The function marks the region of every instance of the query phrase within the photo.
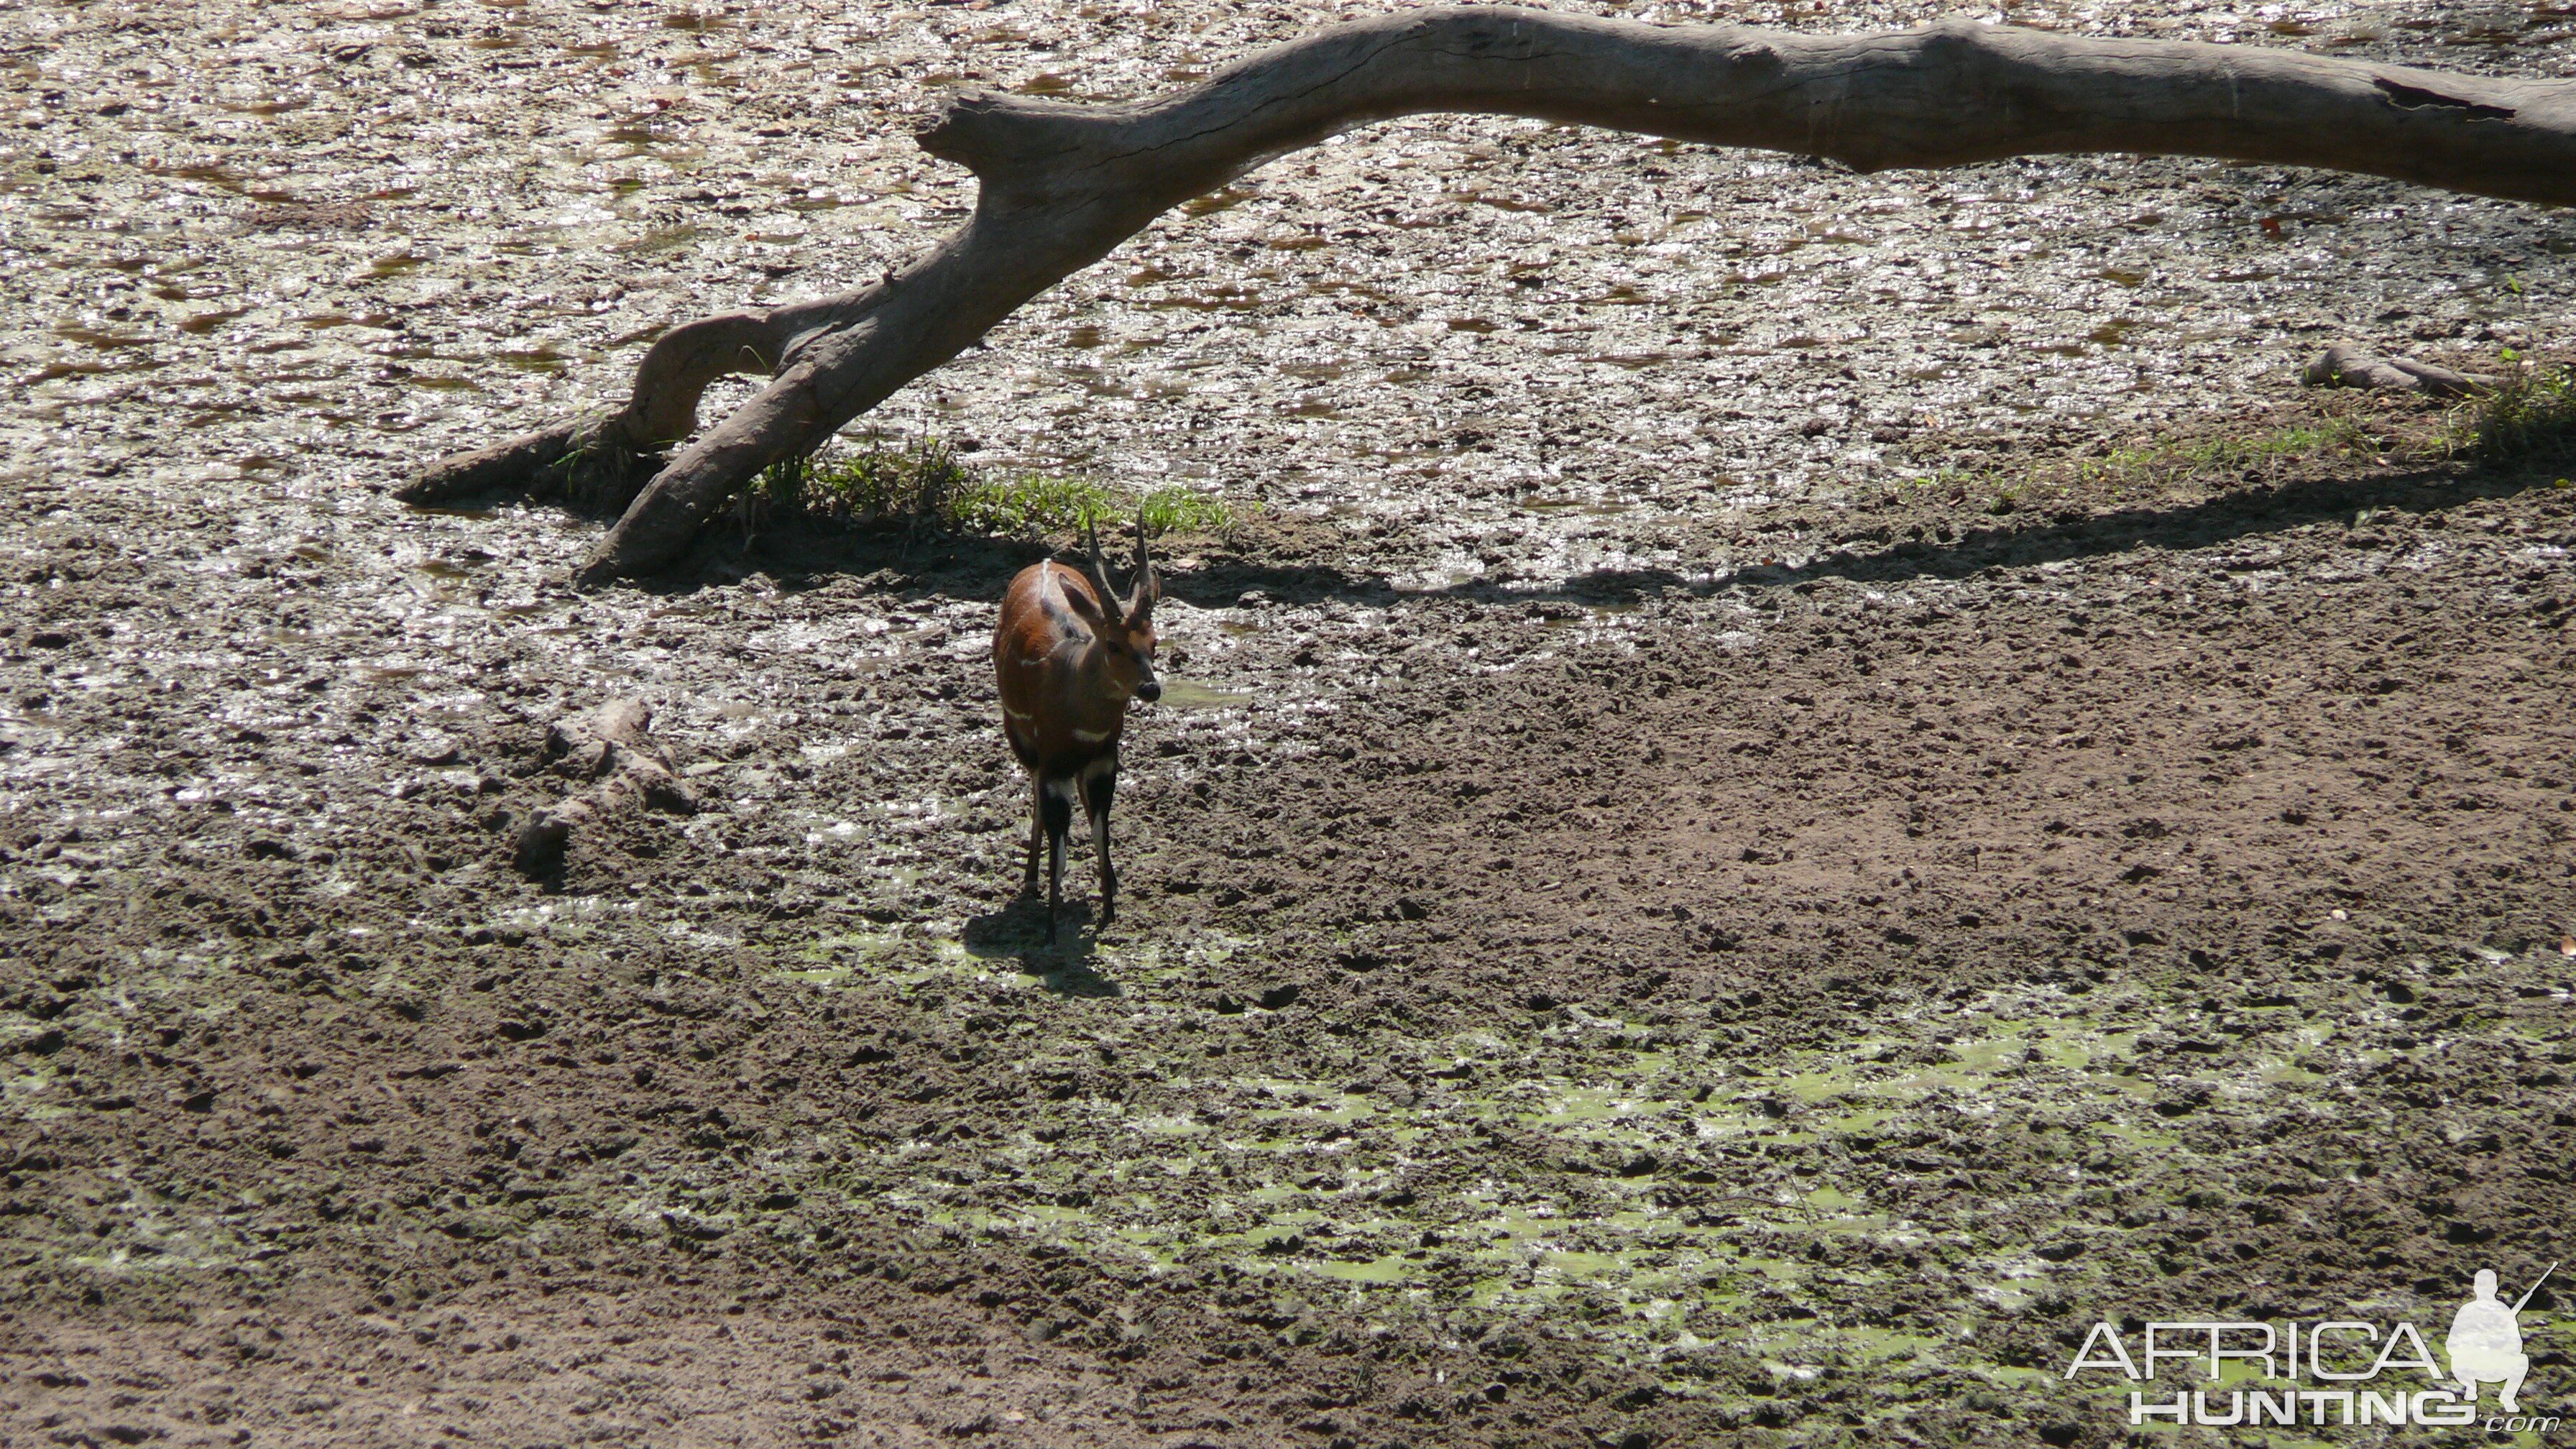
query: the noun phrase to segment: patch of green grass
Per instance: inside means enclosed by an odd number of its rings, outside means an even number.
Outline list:
[[[2498,385],[2465,406],[2462,423],[2469,449],[2484,461],[2502,463],[2526,459],[2563,457],[2576,450],[2576,369],[2533,365],[2508,348],[2502,356],[2504,366]]]
[[[753,483],[749,502],[757,509],[842,526],[885,524],[914,525],[947,519],[959,495],[975,480],[940,440],[926,439],[896,446],[872,445],[859,452],[828,461],[811,456],[774,463]]]
[[[2254,470],[2298,458],[2367,449],[2370,441],[2355,422],[2339,418],[2315,425],[2296,426],[2243,437],[2224,437],[2119,449],[2078,465],[2084,481],[2168,481]]]
[[[1086,524],[1114,523],[1118,503],[1105,486],[1091,479],[1056,475],[1032,474],[1006,478],[980,480],[961,497],[951,519],[963,531],[1008,536],[1020,536],[1079,529]]]
[[[890,526],[912,530],[1023,538],[1075,531],[1088,526],[1115,527],[1142,514],[1148,535],[1182,532],[1224,534],[1238,525],[1240,509],[1223,500],[1180,487],[1127,493],[1091,478],[1046,474],[995,475],[960,462],[942,441],[925,439],[898,445],[872,444],[860,451],[830,459],[803,458],[771,465],[754,484],[745,503],[755,516],[788,517],[840,527]]]
[[[1910,478],[1900,478],[1890,489],[1890,500],[1901,502],[1911,495],[1946,496],[1952,503],[1967,504],[1974,495],[1984,495],[1984,501],[1977,505],[1983,512],[1998,516],[2013,513],[2021,504],[2027,475],[1992,467],[1964,468],[1955,464],[1944,464],[1933,471]]]
[[[1237,509],[1220,499],[1184,488],[1165,488],[1144,493],[1139,502],[1145,527],[1150,536],[1169,532],[1223,534],[1231,531],[1237,523]]]
[[[956,494],[943,520],[954,531],[1003,536],[1031,536],[1074,531],[1089,526],[1114,529],[1141,515],[1149,537],[1174,532],[1225,534],[1237,526],[1238,509],[1223,500],[1183,488],[1161,488],[1137,494],[1119,491],[1090,478],[1030,474],[1003,478],[975,477]]]

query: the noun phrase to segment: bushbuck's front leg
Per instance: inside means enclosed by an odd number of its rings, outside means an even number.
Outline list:
[[[1086,811],[1088,815],[1097,858],[1099,890],[1102,905],[1098,925],[1105,927],[1114,919],[1116,876],[1111,863],[1108,822],[1115,791],[1117,766],[1113,757],[1097,763],[1081,777]]]
[[[1036,894],[1038,882],[1039,854],[1045,834],[1044,812],[1045,782],[1033,772],[1031,780],[1031,827],[1025,856],[1024,873],[1021,893],[1024,897]]]

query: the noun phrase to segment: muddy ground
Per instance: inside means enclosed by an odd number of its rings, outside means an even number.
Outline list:
[[[389,3],[21,8],[0,44],[8,414],[0,624],[0,1443],[1353,1445],[2106,1444],[2128,1437],[2125,1383],[2061,1372],[2095,1320],[2372,1318],[2442,1325],[2482,1266],[2516,1292],[2571,1247],[2576,881],[2570,463],[2446,459],[2438,407],[2300,395],[2296,365],[2334,336],[2466,367],[2565,344],[2576,265],[2567,214],[2267,168],[2099,157],[1891,176],[1511,122],[1419,118],[1290,158],[1154,229],[865,421],[888,436],[947,438],[982,468],[1206,489],[1240,525],[1164,542],[1166,700],[1134,718],[1117,821],[1122,913],[1049,953],[1015,889],[1023,788],[998,736],[986,650],[994,601],[1043,542],[728,529],[669,576],[582,596],[559,582],[601,523],[524,503],[410,514],[382,496],[415,463],[616,395],[645,338],[705,310],[847,286],[953,224],[967,193],[904,139],[925,94],[961,80],[1103,97],[1166,86],[1323,14],[1217,6],[582,7]],[[2576,31],[2551,7],[2197,8],[2013,8],[2016,20],[2562,77]],[[587,832],[551,879],[511,870],[512,829],[566,791],[547,725],[637,695],[705,808]],[[2525,1313],[2532,1410],[2576,1413],[2576,1346],[2551,1287]],[[1736,18],[1836,30],[1913,22],[1930,7],[1751,8]]]

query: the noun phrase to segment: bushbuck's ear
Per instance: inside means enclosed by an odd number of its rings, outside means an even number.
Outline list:
[[[1061,631],[1093,637],[1110,622],[1094,599],[1085,592],[1064,587],[1063,577],[1050,567],[1043,576],[1040,597],[1041,607]]]

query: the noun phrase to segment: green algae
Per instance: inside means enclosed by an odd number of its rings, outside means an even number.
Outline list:
[[[2014,1389],[2048,1377],[1975,1325],[2018,1321],[2048,1296],[2094,1301],[2136,1286],[2122,1231],[2082,1209],[2095,1183],[2121,1181],[2125,1200],[2165,1202],[2229,1172],[2187,1146],[2198,1119],[2158,1111],[2183,1084],[2208,1088],[2201,1114],[2256,1114],[2305,1102],[2339,1078],[2268,1052],[2170,1060],[2145,1054],[2142,1041],[2202,1034],[2193,999],[2008,991],[1785,1050],[1736,1044],[1686,1022],[1651,1026],[1566,1009],[1526,1023],[1393,1044],[1368,1091],[1334,1078],[1224,1069],[1276,1012],[1214,1009],[1208,983],[1278,979],[1261,940],[1187,934],[1093,945],[1078,968],[1119,986],[1117,996],[1063,995],[1057,1037],[1028,1063],[1073,1068],[1100,1050],[1151,1069],[1155,1086],[1126,1100],[1027,1098],[1010,1139],[957,1150],[917,1143],[857,1150],[810,1189],[1005,1241],[1046,1243],[1146,1272],[1219,1268],[1296,1291],[1330,1291],[1373,1313],[1436,1309],[1583,1321],[1587,1333],[1642,1361],[1730,1344],[1794,1374],[1902,1364]],[[983,990],[1046,991],[1054,977],[996,969],[1001,959],[937,927],[826,933],[776,955],[781,973],[837,989],[906,990],[972,980]],[[2012,1168],[1978,1175],[1979,1226],[1934,1235],[1899,1211],[1906,1184],[1963,1173],[1937,1145],[1966,1129],[2008,1146]],[[1854,1309],[1903,1292],[1891,1257],[1936,1252],[1957,1280],[1956,1332],[1887,1323]],[[2064,1259],[2032,1251],[2058,1240],[2090,1245]],[[1905,1142],[1934,1144],[1918,1164]]]

